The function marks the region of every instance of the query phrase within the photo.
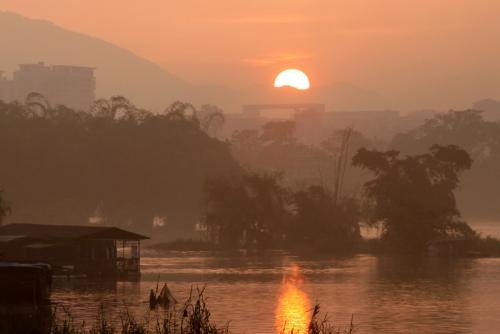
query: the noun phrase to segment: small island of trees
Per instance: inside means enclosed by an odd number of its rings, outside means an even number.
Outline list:
[[[366,199],[363,209],[358,199],[347,197],[336,199],[333,192],[323,186],[309,186],[302,190],[294,191],[283,186],[280,174],[262,174],[246,171],[238,178],[211,180],[206,187],[206,221],[211,242],[226,248],[243,247],[301,249],[306,248],[321,252],[347,252],[355,250],[360,246],[361,236],[358,222],[365,217],[371,224],[382,224],[382,234],[381,245],[387,249],[414,253],[423,252],[430,241],[447,239],[452,240],[473,240],[478,236],[460,217],[453,191],[459,186],[459,173],[470,168],[472,161],[467,152],[453,145],[445,146],[434,145],[424,154],[400,157],[400,152],[394,150],[383,152],[361,148],[353,157],[352,165],[372,171],[373,177],[364,184]]]

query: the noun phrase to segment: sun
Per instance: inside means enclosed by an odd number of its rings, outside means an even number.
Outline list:
[[[274,81],[274,87],[280,88],[286,86],[292,87],[299,90],[306,90],[310,88],[310,82],[308,77],[303,71],[296,69],[286,69],[277,75]]]

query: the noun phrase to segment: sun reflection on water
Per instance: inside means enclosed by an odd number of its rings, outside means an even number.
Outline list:
[[[284,275],[281,287],[281,291],[279,297],[276,310],[276,325],[277,333],[289,333],[293,332],[298,334],[307,332],[309,321],[309,316],[308,312],[311,308],[309,297],[305,292],[301,290],[303,279],[300,274],[300,268],[296,265],[291,267],[291,272]]]

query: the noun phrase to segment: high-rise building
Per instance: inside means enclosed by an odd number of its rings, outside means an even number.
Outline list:
[[[36,92],[45,96],[49,101],[53,105],[61,104],[74,109],[87,109],[95,99],[95,83],[94,68],[79,66],[69,66],[61,65],[47,66],[42,62],[34,64],[20,64],[19,69],[14,72],[12,80],[3,79],[0,75],[0,98],[9,101],[17,100],[23,102],[28,94],[32,92]]]

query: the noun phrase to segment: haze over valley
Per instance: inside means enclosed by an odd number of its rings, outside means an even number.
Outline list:
[[[500,176],[500,20],[500,3],[483,0],[376,0],[217,0],[149,1],[115,0],[0,0],[0,333],[83,334],[195,334],[264,333],[268,334],[497,333],[500,326]]]
[[[441,11],[446,4],[429,4],[429,13],[415,12],[416,17],[422,18],[428,14],[428,26],[440,28],[428,36],[426,28],[415,18],[416,27],[395,32],[409,13],[394,1],[386,0],[376,6],[371,4],[358,14],[369,18],[362,29],[347,28],[355,22],[338,23],[333,34],[327,36],[322,27],[329,22],[336,22],[339,9],[352,16],[357,10],[354,6],[331,3],[330,15],[311,24],[306,13],[303,17],[285,12],[282,16],[272,16],[260,22],[244,16],[233,22],[217,18],[210,27],[214,43],[213,47],[182,21],[182,16],[197,20],[201,14],[182,11],[188,4],[172,6],[168,11],[179,16],[172,28],[155,18],[156,30],[147,36],[147,28],[139,29],[127,39],[125,35],[132,26],[124,27],[119,35],[106,29],[100,32],[98,27],[106,25],[104,21],[97,22],[95,26],[76,23],[54,11],[47,15],[55,21],[42,20],[34,14],[35,10],[46,11],[37,4],[28,8],[20,3],[7,1],[5,8],[33,17],[32,19],[7,11],[0,13],[2,28],[0,39],[4,45],[10,45],[0,54],[1,70],[11,73],[19,63],[34,63],[41,61],[51,64],[92,66],[96,68],[98,98],[121,94],[146,109],[161,110],[174,100],[188,100],[195,104],[217,104],[227,112],[239,112],[243,103],[279,103],[284,99],[296,102],[325,103],[329,110],[377,110],[392,109],[404,112],[432,108],[440,111],[469,108],[475,101],[487,98],[500,98],[498,77],[500,70],[493,60],[500,52],[492,41],[496,32],[493,21],[494,13],[500,10],[496,5],[462,3],[453,10]],[[225,53],[221,50],[238,37],[225,34],[226,28],[234,29],[233,34],[243,33],[253,27],[270,30],[274,34],[277,27],[297,29],[303,26],[309,27],[297,39],[299,48],[309,35],[317,38],[314,55],[290,51],[295,44],[284,39],[275,46],[283,51],[274,51],[267,55],[252,55],[251,51],[237,47]],[[301,95],[272,90],[270,84],[281,67],[291,66],[298,62],[302,63],[314,78],[312,89]],[[391,15],[387,8],[399,9],[400,17],[378,22],[368,11],[373,9],[383,17]],[[122,20],[115,24],[122,26],[127,19],[145,26],[138,18],[130,18],[130,13],[123,13]],[[298,2],[287,9],[295,14],[305,5]],[[232,59],[226,62],[215,63],[210,60],[218,56]],[[181,44],[173,32],[181,33],[189,45]],[[149,10],[167,10],[164,4],[154,4]],[[488,25],[484,34],[481,25]],[[488,50],[484,54],[474,50]],[[249,44],[258,42],[249,38]],[[331,44],[332,50],[324,51]],[[463,19],[459,13],[467,13]],[[68,7],[64,3],[60,10]],[[146,45],[152,46],[147,52]]]

